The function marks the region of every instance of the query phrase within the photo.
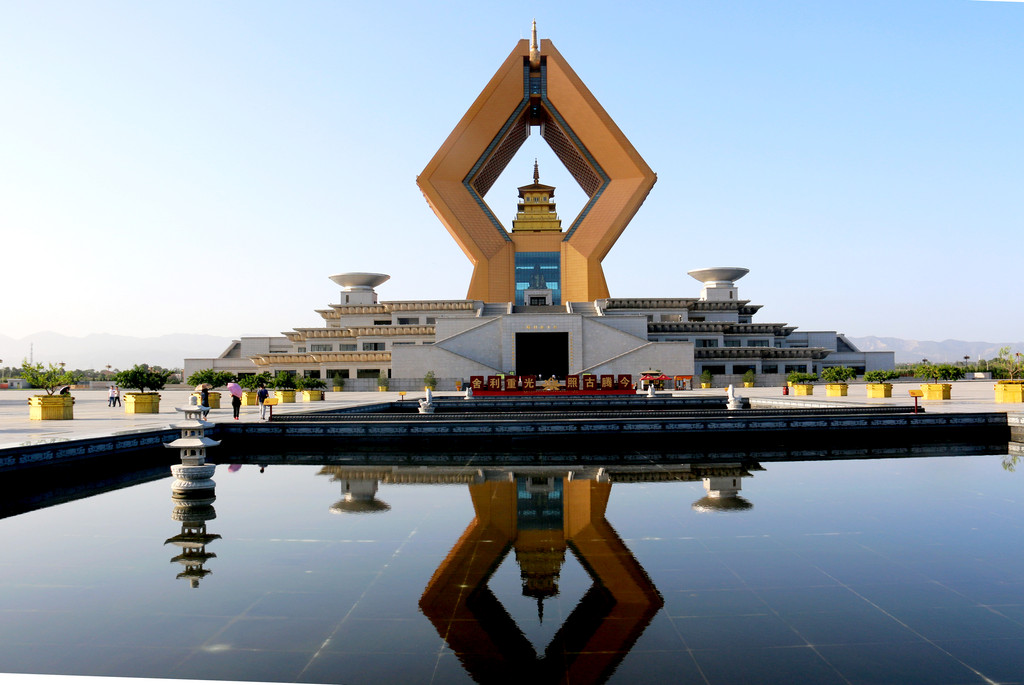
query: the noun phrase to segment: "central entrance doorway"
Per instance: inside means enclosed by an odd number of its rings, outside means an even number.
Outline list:
[[[532,375],[545,380],[552,376],[563,380],[569,373],[569,332],[521,332],[515,334],[516,354],[516,374],[521,376]]]

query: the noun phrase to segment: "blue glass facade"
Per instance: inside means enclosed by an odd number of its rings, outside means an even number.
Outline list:
[[[529,304],[525,301],[525,290],[530,289],[544,288],[552,290],[552,304],[561,304],[560,252],[516,252],[515,257],[515,305]]]

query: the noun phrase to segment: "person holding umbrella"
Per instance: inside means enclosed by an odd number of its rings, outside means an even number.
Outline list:
[[[242,393],[242,388],[237,382],[231,382],[226,385],[231,395],[231,399],[234,419],[238,421],[240,412]]]

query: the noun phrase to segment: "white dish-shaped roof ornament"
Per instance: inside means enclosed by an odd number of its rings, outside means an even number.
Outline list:
[[[329,276],[332,281],[346,290],[363,290],[372,289],[390,279],[390,275],[378,273],[351,272]]]
[[[741,267],[713,267],[693,270],[686,272],[693,278],[703,283],[716,282],[733,282],[740,279],[749,272],[749,269]]]

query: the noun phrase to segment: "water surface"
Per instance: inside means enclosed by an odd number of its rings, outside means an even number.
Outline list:
[[[218,466],[213,507],[188,514],[172,500],[169,477],[0,519],[0,672],[342,683],[552,682],[813,683],[1024,683],[1024,507],[1021,474],[1005,471],[998,456],[953,457],[737,464],[712,467],[678,464],[538,468],[269,465]]]

